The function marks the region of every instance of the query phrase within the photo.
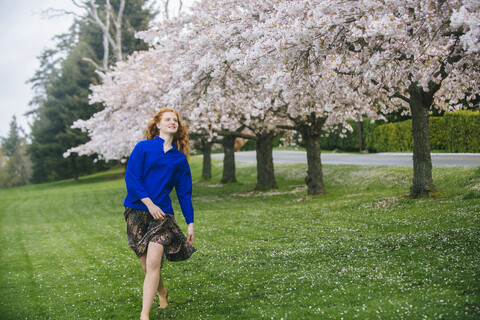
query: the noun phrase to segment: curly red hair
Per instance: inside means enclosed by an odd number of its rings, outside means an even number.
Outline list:
[[[178,112],[173,109],[166,107],[159,110],[155,115],[153,119],[149,121],[147,128],[145,132],[146,139],[153,139],[160,134],[157,124],[161,121],[162,117],[165,112],[172,112],[176,114],[178,121],[178,129],[174,136],[173,141],[178,150],[185,154],[185,155],[189,160],[190,152],[189,136],[188,133],[187,128],[183,125]]]

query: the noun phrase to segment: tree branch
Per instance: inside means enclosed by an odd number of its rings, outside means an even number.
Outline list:
[[[213,131],[218,134],[222,136],[233,136],[256,141],[258,140],[258,137],[254,135],[245,134],[240,132],[232,131],[220,130],[214,129]]]
[[[410,104],[410,99],[403,95],[398,92],[396,92],[390,97],[393,98],[399,98]],[[388,88],[386,87],[383,88],[388,91]]]
[[[280,125],[279,125],[277,125],[277,128],[287,130],[293,130],[298,131],[299,129],[299,127],[297,126]]]
[[[93,18],[94,20],[93,22],[100,27],[104,35],[108,40],[114,49],[115,47],[115,43],[111,35],[110,36],[109,28],[107,28],[106,24],[101,21],[100,16],[99,18],[97,7],[94,1],[95,0],[90,0],[90,5],[88,9],[87,9],[90,14]]]
[[[198,140],[202,140],[210,136],[210,134],[206,133],[190,133],[189,136],[190,138]],[[221,143],[222,140],[218,139],[212,138],[211,143]]]
[[[81,59],[92,64],[96,69],[100,71],[105,72],[107,71],[107,68],[104,68],[96,63],[96,62],[89,58],[85,57],[84,57]]]

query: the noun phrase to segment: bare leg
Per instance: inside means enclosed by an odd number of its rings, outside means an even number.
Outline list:
[[[161,274],[161,269],[160,271],[159,278],[159,282],[158,291],[157,289],[159,300],[160,308],[165,308],[168,306],[167,297],[168,290],[164,287],[163,280]],[[139,260],[142,266],[143,271],[146,272],[146,259],[147,255],[145,254],[139,258]]]
[[[160,282],[160,267],[164,249],[162,245],[156,243],[150,242],[148,246],[146,257],[145,270],[145,278],[143,288],[143,297],[141,317],[142,320],[148,320],[150,311],[155,295],[158,290]]]
[[[158,292],[159,302],[159,307],[163,309],[168,307],[167,297],[168,291],[165,287],[164,288],[163,281],[161,275],[161,273],[159,273],[159,284],[157,292]]]

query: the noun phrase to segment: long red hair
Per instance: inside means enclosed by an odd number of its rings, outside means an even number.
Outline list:
[[[172,112],[176,114],[178,121],[178,129],[174,136],[173,141],[178,150],[185,154],[185,155],[189,160],[190,152],[189,136],[188,133],[187,128],[183,125],[178,112],[170,108],[166,107],[160,109],[155,115],[153,119],[149,121],[147,128],[145,132],[146,139],[153,139],[160,134],[157,124],[161,121],[162,117],[165,112]]]

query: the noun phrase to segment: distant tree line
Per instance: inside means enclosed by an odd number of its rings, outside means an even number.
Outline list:
[[[4,138],[0,137],[0,188],[7,188],[25,185],[29,183],[29,179],[31,171],[31,163],[26,153],[26,147],[27,145],[26,136],[21,127],[18,126],[15,115],[10,123],[8,136]]]

